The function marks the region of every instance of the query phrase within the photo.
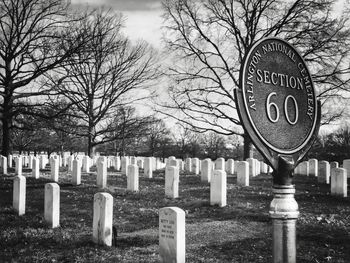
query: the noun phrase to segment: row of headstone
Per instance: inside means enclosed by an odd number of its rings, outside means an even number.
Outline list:
[[[60,189],[58,183],[45,183],[44,206],[44,218],[46,223],[52,228],[59,227],[60,209]],[[15,177],[13,183],[13,207],[17,214],[21,216],[25,214],[26,202],[26,178],[21,175]]]
[[[295,174],[316,177],[319,183],[323,183],[330,184],[331,190],[331,195],[338,195],[343,197],[347,197],[347,177],[350,172],[350,160],[348,159],[343,161],[343,168],[339,168],[339,163],[337,162],[319,161],[316,159],[309,159],[311,160],[301,162],[296,168],[294,172]]]

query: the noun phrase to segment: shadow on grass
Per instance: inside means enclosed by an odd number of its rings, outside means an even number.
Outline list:
[[[158,238],[148,237],[150,236],[145,237],[137,236],[130,237],[124,236],[122,236],[117,238],[116,247],[119,248],[123,249],[133,247],[145,247],[158,244]]]

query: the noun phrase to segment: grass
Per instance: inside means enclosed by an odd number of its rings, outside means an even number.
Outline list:
[[[159,262],[158,247],[158,209],[167,206],[177,206],[186,211],[186,262],[271,262],[271,222],[268,215],[269,205],[272,199],[271,188],[271,176],[261,175],[251,179],[251,187],[241,187],[236,185],[236,176],[228,177],[227,186],[227,206],[223,208],[209,205],[209,185],[201,183],[199,176],[182,174],[180,178],[179,194],[180,198],[173,200],[164,197],[164,171],[156,171],[152,179],[140,178],[140,190],[137,194],[126,191],[126,177],[113,170],[108,171],[108,189],[99,189],[95,186],[96,176],[95,172],[82,174],[82,186],[72,186],[71,177],[66,170],[61,170],[59,180],[61,200],[60,227],[55,229],[48,228],[43,220],[44,198],[44,185],[50,181],[50,174],[48,170],[42,170],[40,179],[31,178],[30,171],[23,170],[27,177],[26,214],[22,216],[16,215],[12,208],[12,187],[13,173],[8,176],[0,176],[0,262]],[[299,205],[300,215],[297,225],[297,262],[350,262],[350,199],[330,196],[328,185],[318,183],[314,177],[296,176],[294,181],[297,191],[295,197]],[[118,232],[116,245],[112,247],[103,247],[95,245],[92,241],[92,233],[93,195],[99,191],[110,192],[114,198],[113,223]]]

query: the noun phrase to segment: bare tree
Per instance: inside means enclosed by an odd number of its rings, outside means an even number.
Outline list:
[[[79,26],[93,39],[86,43],[84,50],[79,54],[70,58],[69,63],[64,66],[64,71],[56,72],[54,82],[55,86],[71,103],[79,120],[80,134],[88,139],[88,151],[89,156],[94,146],[114,139],[103,135],[112,133],[114,128],[110,123],[118,109],[126,107],[151,95],[150,87],[153,81],[158,75],[156,68],[156,54],[144,41],[133,46],[128,39],[122,35],[121,29],[123,20],[121,16],[107,11],[99,11],[89,15],[91,16]]]
[[[102,144],[108,142],[114,142],[115,146],[115,154],[119,153],[124,156],[128,152],[129,154],[133,154],[131,148],[136,145],[140,145],[144,139],[149,133],[150,126],[156,121],[150,116],[137,116],[135,108],[129,106],[127,107],[120,107],[115,113],[115,117],[108,122],[108,130],[113,131],[103,134],[102,139],[95,143],[98,144]],[[134,153],[137,149],[133,149]]]
[[[166,126],[164,121],[160,119],[153,117],[152,119],[152,123],[149,125],[146,137],[149,148],[149,152],[151,156],[155,156],[156,151],[164,141],[167,141],[170,135],[170,131]]]
[[[2,127],[2,154],[6,155],[10,152],[11,130],[14,126],[13,117],[19,114],[19,108],[23,109],[22,105],[30,103],[34,104],[40,100],[34,99],[47,93],[36,82],[43,74],[59,66],[69,57],[80,49],[86,41],[80,31],[74,31],[68,30],[72,23],[83,18],[76,16],[73,18],[68,12],[68,6],[67,1],[57,0],[0,0],[0,108]]]
[[[237,115],[233,90],[239,86],[239,71],[241,63],[252,45],[262,38],[270,36],[278,36],[288,41],[298,49],[311,69],[313,79],[323,106],[342,101],[348,97],[350,66],[348,62],[350,51],[349,9],[346,5],[341,13],[335,15],[333,11],[336,0],[311,1],[305,0],[284,1],[280,0],[253,0],[249,1],[241,0],[166,0],[164,4],[165,32],[165,40],[168,48],[175,56],[169,71],[169,75],[175,83],[169,88],[170,102],[162,103],[163,108],[161,112],[170,116],[177,116],[168,109],[179,109],[182,114],[177,118],[200,131],[214,131],[218,133],[227,135],[236,134],[243,135],[245,148],[244,153],[244,159],[249,156],[250,146],[250,140],[246,133],[239,127],[241,123]],[[328,123],[340,117],[342,110],[337,112],[328,110],[323,117],[323,122]]]

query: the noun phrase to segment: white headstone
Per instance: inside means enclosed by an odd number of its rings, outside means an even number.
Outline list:
[[[151,156],[152,164],[152,171],[156,171],[158,169],[163,168],[158,164],[160,164],[160,160],[156,159],[158,158],[152,157]]]
[[[300,174],[302,175],[309,176],[310,169],[309,168],[309,163],[308,161],[304,161],[299,164],[300,168]]]
[[[256,176],[256,164],[255,159],[251,158],[247,158],[246,162],[247,161],[249,165],[249,176],[252,177]]]
[[[59,176],[59,160],[55,158],[50,158],[51,172],[51,179],[56,182],[58,182]]]
[[[211,160],[211,159],[208,158],[202,161],[201,176],[201,181],[206,183],[210,183],[211,177],[211,175],[213,171],[213,164]]]
[[[40,161],[37,157],[33,157],[32,160],[32,176],[37,179],[40,177]]]
[[[197,158],[192,158],[192,169],[191,169],[194,174],[197,175],[199,174],[199,159]]]
[[[228,159],[226,162],[226,170],[227,174],[233,175],[235,173],[234,160],[232,159]]]
[[[137,165],[137,158],[134,156],[133,155],[130,159],[130,164],[133,165]]]
[[[190,158],[186,158],[185,163],[185,171],[190,172],[192,172],[192,159]]]
[[[153,176],[153,171],[152,164],[153,166],[152,158],[150,157],[146,157],[144,161],[144,176],[147,178],[152,178]]]
[[[225,159],[223,158],[219,158],[215,160],[215,165],[214,169],[216,170],[220,170],[225,171]]]
[[[8,167],[11,168],[12,168],[13,159],[13,155],[10,154],[10,156],[9,154],[7,160],[8,158]]]
[[[167,166],[175,166],[173,164],[175,163],[170,161],[175,161],[177,166],[176,157],[175,156],[171,156],[167,158],[165,158],[166,167]]]
[[[178,160],[179,166],[180,171],[184,171],[184,161],[182,160]]]
[[[127,175],[127,168],[129,164],[129,158],[125,156],[121,158],[121,171],[122,175]]]
[[[62,162],[62,166],[65,167],[68,165],[68,157],[64,156],[63,155]]]
[[[46,184],[45,185],[45,193],[44,204],[45,202],[44,211],[44,216],[45,220],[49,225],[52,229],[59,226],[60,212],[60,188],[58,184],[56,183],[48,183]]]
[[[343,197],[347,197],[347,170],[343,168],[333,168],[331,171],[331,195],[339,196]]]
[[[8,165],[7,161],[7,157],[3,156],[1,156],[1,173],[5,175],[7,174],[7,165]]]
[[[236,168],[237,174],[237,185],[244,186],[249,186],[249,163],[246,161],[240,161],[237,165],[237,170]]]
[[[138,166],[134,164],[130,164],[129,166],[128,164],[127,182],[127,189],[131,191],[135,192],[139,191],[139,168]]]
[[[107,193],[100,193],[102,192],[94,194],[94,199],[93,222],[93,242],[97,244],[108,246],[112,246],[113,222],[113,198],[111,194]]]
[[[165,263],[185,263],[186,248],[185,235],[185,212],[181,209],[177,207],[167,207],[159,209],[159,246],[160,262]]]
[[[339,168],[339,163],[335,161],[334,161],[330,163],[330,169],[337,168]]]
[[[227,184],[227,179],[226,172],[222,170],[214,170],[210,183],[210,205],[216,205],[216,204],[222,207],[226,206],[226,202],[227,196],[226,198]]]
[[[19,215],[24,215],[25,213],[26,193],[26,179],[25,177],[20,175],[15,177],[13,183],[13,207],[18,214]]]
[[[167,164],[167,166],[173,166],[178,167],[179,165],[178,161],[175,159],[168,159]]]
[[[90,171],[91,161],[89,156],[84,156],[83,159],[83,172],[89,173]],[[74,168],[74,163],[73,165],[73,170]]]
[[[15,174],[19,176],[22,175],[22,159],[20,155],[19,157],[15,157]]]
[[[261,161],[260,164],[260,173],[267,174],[268,172],[268,165],[263,161]]]
[[[350,159],[346,159],[344,160],[343,161],[343,168],[347,170],[347,176],[350,177]]]
[[[114,165],[115,170],[120,171],[121,167],[121,161],[119,156],[118,156],[116,157],[115,158],[115,167]]]
[[[179,186],[179,171],[178,167],[174,166],[166,166],[165,171],[165,196],[171,198],[178,198],[179,196],[178,192]]]
[[[80,185],[81,183],[81,163],[79,159],[75,159],[74,161],[73,159],[73,164],[72,181],[73,185]]]
[[[309,175],[312,176],[317,177],[318,175],[318,160],[316,159],[310,159],[309,162]]]
[[[27,167],[28,165],[28,156],[22,156],[22,159],[23,167]]]
[[[100,188],[106,188],[107,184],[107,165],[105,161],[101,161],[97,162],[97,186]]]
[[[33,155],[29,155],[28,160],[28,167],[29,169],[33,169],[33,160],[34,156]]]
[[[137,161],[137,165],[140,169],[144,169],[144,160],[140,159]]]
[[[72,172],[73,167],[73,163],[74,157],[75,156],[71,155],[68,157],[68,171],[71,172]]]
[[[256,171],[255,174],[256,176],[260,174],[261,173],[260,160],[259,162],[256,158],[255,160],[254,158]]]
[[[318,164],[318,175],[317,179],[319,183],[324,183],[329,184],[330,174],[330,165],[328,161],[320,161]]]

